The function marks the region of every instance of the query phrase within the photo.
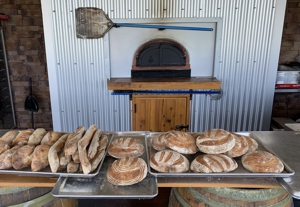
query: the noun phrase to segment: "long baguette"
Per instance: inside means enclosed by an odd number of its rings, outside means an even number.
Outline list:
[[[58,152],[62,150],[64,146],[64,144],[69,134],[66,134],[62,136],[50,147],[48,155],[48,159],[51,170],[54,173],[56,173],[59,167],[59,161]]]
[[[71,160],[71,155],[67,155],[65,154],[65,150],[66,146],[74,134],[75,133],[71,133],[70,135],[69,133],[67,140],[65,142],[64,149],[60,155],[59,158],[59,170],[62,170],[67,168],[67,166]]]
[[[23,146],[21,145],[17,145],[7,150],[0,155],[0,169],[8,169],[12,167],[12,157],[13,153],[19,149],[19,148]]]
[[[86,132],[83,138],[79,140],[78,145],[78,150],[79,154],[80,162],[82,166],[83,172],[85,174],[89,174],[87,173],[91,172],[91,163],[90,163],[88,158],[87,151],[86,149],[90,142],[93,136],[93,135],[97,129],[96,125],[91,125],[87,131]]]
[[[65,154],[68,155],[72,155],[77,151],[78,147],[78,142],[82,137],[85,131],[85,130],[84,126],[79,126],[76,130],[74,135],[70,139],[65,147]]]
[[[0,138],[0,140],[2,140],[6,142],[10,145],[12,144],[12,142],[16,137],[19,133],[19,130],[11,130],[7,132]]]
[[[99,145],[99,139],[102,135],[102,132],[99,128],[94,134],[88,150],[88,158],[91,159],[94,157],[97,152],[97,149]]]
[[[70,173],[75,173],[78,169],[80,165],[81,164],[76,163],[72,161],[70,161],[70,162],[67,166],[67,172]]]
[[[91,164],[91,172],[95,170],[104,157],[105,153],[105,150],[107,146],[108,141],[108,137],[106,135],[102,135],[101,139],[97,141],[99,142],[99,144],[96,155],[95,155],[93,159],[90,160]]]

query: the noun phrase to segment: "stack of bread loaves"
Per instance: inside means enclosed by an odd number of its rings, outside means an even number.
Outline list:
[[[13,167],[16,170],[21,170],[27,167],[31,167],[31,170],[35,172],[40,171],[50,165],[51,172],[55,173],[58,171],[62,171],[66,169],[68,173],[81,172],[88,174],[96,169],[104,156],[108,141],[108,137],[101,133],[103,132],[94,125],[91,125],[86,131],[83,126],[79,126],[74,133],[63,133],[52,131],[47,131],[43,128],[23,130],[20,131],[14,130],[9,131],[0,138],[0,144],[6,143],[7,149],[0,154],[0,169],[9,169]]]
[[[241,157],[242,165],[251,172],[264,172],[275,173],[283,171],[283,164],[277,157],[266,151],[256,151],[258,148],[258,144],[253,138],[224,130],[220,129],[213,129],[198,133],[189,133],[174,131],[159,134],[152,137],[151,144],[154,149],[158,151],[150,157],[150,166],[155,170],[159,172],[186,172],[190,169],[194,172],[201,173],[216,173],[229,172],[235,170],[238,166],[235,158]],[[190,167],[189,167],[189,160],[182,154],[195,154],[199,149],[199,152],[191,160]]]
[[[113,140],[108,149],[108,154],[113,157],[117,158],[111,165],[108,169],[106,175],[109,182],[114,185],[118,185],[123,186],[135,184],[141,181],[146,177],[147,173],[147,164],[142,158],[138,158],[146,151],[144,145],[137,139],[129,137],[123,137]]]

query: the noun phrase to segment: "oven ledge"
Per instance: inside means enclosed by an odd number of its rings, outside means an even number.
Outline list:
[[[205,89],[209,90],[210,89],[217,90],[221,89],[221,82],[214,77],[175,77],[173,78],[112,78],[107,81],[109,91],[110,90],[174,90],[178,89],[189,90]]]

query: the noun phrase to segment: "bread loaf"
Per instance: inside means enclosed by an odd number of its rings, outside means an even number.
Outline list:
[[[195,158],[192,162],[191,164],[191,168],[194,172],[207,173],[214,173],[229,172],[235,170],[238,166],[235,160],[225,155],[221,154],[203,154],[205,155],[200,155]]]
[[[49,145],[40,145],[36,146],[33,152],[33,155],[31,165],[31,170],[35,172],[39,171],[43,169],[49,165],[48,158],[48,154],[50,147]]]
[[[18,133],[18,134],[12,142],[12,146],[19,145],[26,145],[28,142],[28,140],[31,135],[34,131],[33,129],[26,129],[28,130],[23,130]]]
[[[244,136],[247,141],[248,147],[248,151],[246,152],[252,152],[257,150],[258,148],[258,143],[252,138],[248,136]]]
[[[75,161],[70,161],[67,166],[67,172],[70,173],[75,173],[79,168],[80,164],[78,163],[73,162]]]
[[[69,139],[67,144],[66,145],[64,151],[65,149],[65,154],[68,155],[73,155],[78,149],[78,141],[82,138],[85,131],[85,130],[84,126],[78,126],[73,136]]]
[[[21,146],[22,145],[17,145],[7,150],[0,155],[0,169],[8,169],[12,167],[12,156],[14,152],[18,150]]]
[[[165,133],[160,133],[162,134],[157,134],[152,137],[151,140],[151,144],[154,149],[159,151],[167,149],[165,142]]]
[[[10,147],[8,143],[6,141],[0,140],[0,154],[1,154],[7,150],[11,148]]]
[[[28,167],[31,165],[33,152],[35,148],[35,146],[31,145],[24,145],[13,153],[12,158],[12,164],[13,168],[17,170],[21,170],[23,168]]]
[[[62,134],[58,132],[50,131],[49,132],[48,131],[42,139],[40,143],[40,144],[44,145],[48,145],[51,146],[60,138]]]
[[[103,134],[100,139],[99,141],[98,139],[99,144],[97,145],[99,145],[97,149],[97,151],[94,157],[90,160],[91,164],[91,172],[95,170],[104,157],[105,153],[105,150],[107,146],[108,141],[108,137],[107,136]]]
[[[230,150],[234,147],[235,143],[235,140],[233,136],[230,132],[220,129],[211,129],[199,134],[199,135],[196,140],[196,143],[200,151],[201,151],[208,154],[219,154],[224,153]]]
[[[247,140],[246,140],[245,136],[233,133],[233,136],[235,140],[235,144],[233,148],[224,154],[232,158],[241,156],[245,154],[248,150],[249,149]]]
[[[38,145],[42,142],[41,141],[46,134],[47,133],[45,129],[41,128],[37,128],[32,134],[29,138],[28,143],[30,145]]]
[[[279,173],[283,171],[284,170],[284,166],[280,159],[268,152],[264,151],[254,151],[252,152],[246,153],[246,154],[242,156],[242,164],[245,168],[251,172],[258,173]]]
[[[189,162],[187,158],[179,153],[176,152],[171,150],[163,150],[165,151],[160,151],[152,155],[150,159],[150,167],[159,172],[172,173],[186,172],[189,168]]]
[[[194,154],[197,152],[197,148],[195,140],[190,134],[180,131],[169,131],[165,136],[165,143],[167,147],[177,152],[185,154]]]
[[[91,159],[94,157],[97,152],[97,151],[99,144],[99,140],[102,135],[102,132],[99,128],[94,134],[89,147],[88,150],[88,158]]]
[[[91,164],[88,157],[88,152],[87,147],[92,139],[94,134],[97,129],[96,125],[91,125],[83,137],[83,138],[78,141],[78,149],[80,162],[83,170],[84,174],[87,174],[91,172]]]
[[[16,137],[19,133],[19,130],[11,130],[7,132],[0,138],[0,140],[6,141],[4,142],[8,143],[11,147],[12,142]]]
[[[51,170],[54,173],[56,173],[59,167],[59,161],[58,152],[59,152],[63,149],[65,142],[68,137],[69,134],[65,134],[59,138],[50,148],[48,154],[48,159]]]
[[[125,138],[119,138],[114,140],[110,145],[108,149],[108,154],[113,157],[117,158],[130,157],[137,157],[143,154],[145,150],[144,146],[143,145],[139,140],[129,137]]]
[[[122,158],[114,161],[107,171],[107,179],[111,184],[123,186],[127,185],[131,185],[137,183],[141,181],[146,177],[147,173],[147,167],[146,163],[143,159],[135,157],[125,157],[127,158]]]

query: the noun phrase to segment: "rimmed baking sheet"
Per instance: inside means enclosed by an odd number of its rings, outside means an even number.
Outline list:
[[[295,171],[290,168],[283,160],[268,148],[260,141],[258,137],[257,137],[251,133],[241,132],[237,133],[239,134],[249,136],[257,141],[258,145],[258,150],[263,150],[271,153],[278,157],[283,163],[284,164],[284,168],[283,172],[279,173],[253,173],[249,171],[244,168],[241,162],[241,157],[234,158],[238,164],[238,168],[235,170],[230,172],[224,173],[196,173],[190,169],[187,172],[183,173],[162,173],[155,170],[150,167],[150,161],[149,164],[149,170],[150,174],[151,174],[158,177],[177,177],[181,176],[190,177],[208,177],[206,176],[215,177],[289,177],[293,175],[294,175]],[[152,132],[154,133],[149,133],[147,137],[149,158],[149,161],[151,156],[157,152],[151,145],[150,140],[154,135],[159,134],[160,133],[156,133]],[[198,156],[205,153],[200,152],[196,152],[198,153],[191,155],[183,154],[190,162],[190,163]]]
[[[58,180],[52,191],[53,196],[63,198],[63,197],[70,198],[74,197],[75,198],[133,198],[131,199],[140,198],[151,198],[155,197],[158,193],[157,178],[148,172],[146,178],[140,182],[132,185],[126,186],[117,186],[109,183],[106,176],[106,172],[109,167],[116,159],[112,157],[107,154],[99,174],[91,178],[83,178],[65,177],[61,176]],[[146,138],[146,133],[144,132],[129,133],[123,132],[117,132],[112,136],[111,142],[116,139],[122,137],[131,137],[140,140],[144,144],[145,148],[145,152],[139,157],[145,160],[148,167],[148,156]]]
[[[55,177],[63,176],[68,177],[92,177],[98,174],[100,170],[103,163],[104,159],[102,159],[97,168],[92,172],[88,174],[85,174],[82,172],[68,173],[66,169],[64,170],[57,171],[56,173],[51,172],[50,166],[48,165],[47,167],[40,171],[36,172],[31,171],[31,167],[27,167],[20,170],[18,170],[12,169],[14,168],[4,170],[0,169],[0,174],[9,174],[28,175],[36,176]],[[103,135],[106,135],[108,138],[108,142],[107,147],[110,142],[112,137],[112,133],[104,132],[103,131]],[[106,148],[104,157],[105,157],[107,152],[107,148]]]

